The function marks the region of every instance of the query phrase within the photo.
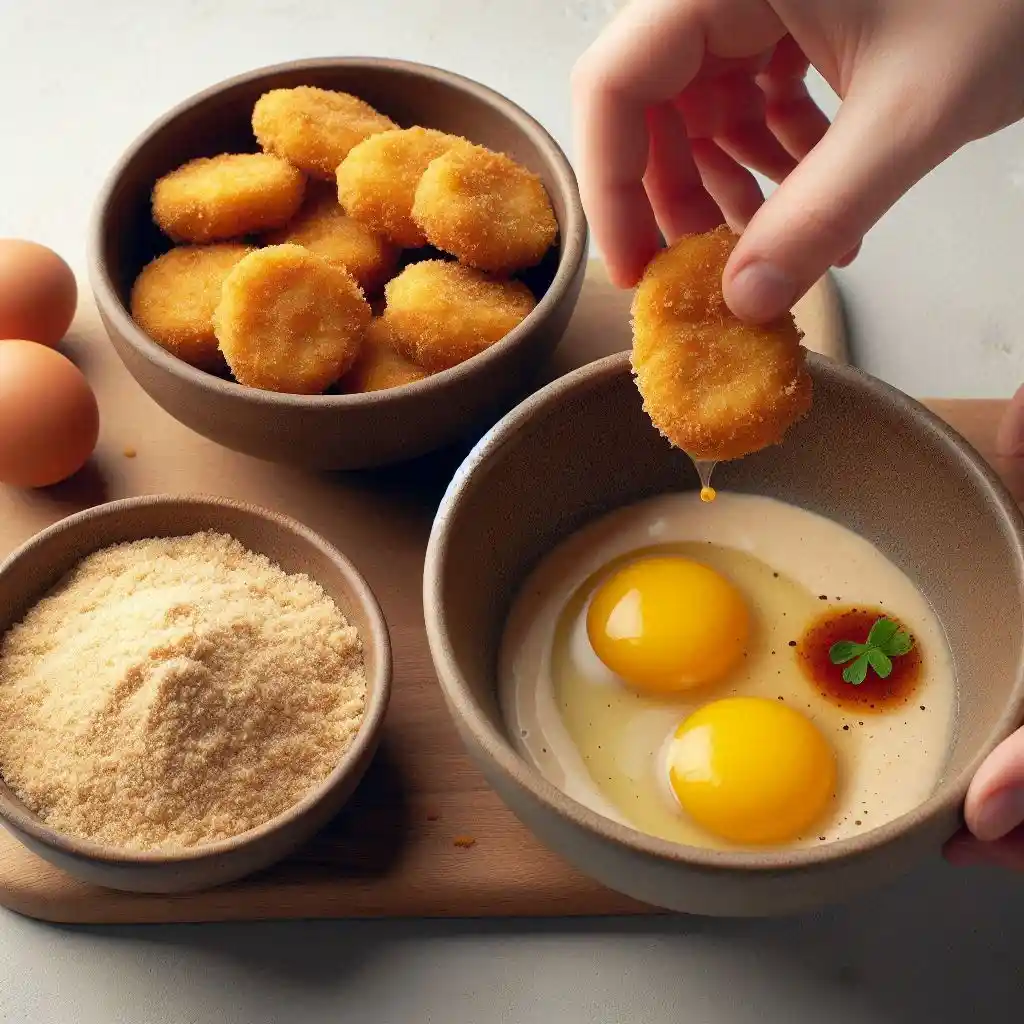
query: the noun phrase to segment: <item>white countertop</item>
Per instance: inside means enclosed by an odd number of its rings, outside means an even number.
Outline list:
[[[802,1021],[923,1023],[1009,1019],[1014,999],[1024,996],[1024,880],[984,871],[956,872],[936,862],[852,907],[789,921],[735,922],[692,919],[465,923],[409,922],[306,922],[260,925],[82,929],[45,926],[0,911],[0,1020],[86,1024],[343,1020],[357,1022],[528,1022],[565,1024]],[[338,54],[386,55],[430,62],[476,78],[511,96],[541,120],[571,152],[566,78],[572,63],[615,5],[611,0],[302,0],[180,0],[177,6],[145,0],[0,0],[0,236],[27,236],[53,246],[80,270],[92,198],[108,168],[141,128],[185,96],[234,73],[287,59]],[[1018,237],[1024,222],[1024,127],[969,147],[924,181],[871,235],[858,262],[841,276],[857,363],[913,394],[965,396],[1007,396],[1024,378],[1024,305]],[[108,46],[119,58],[97,59]]]

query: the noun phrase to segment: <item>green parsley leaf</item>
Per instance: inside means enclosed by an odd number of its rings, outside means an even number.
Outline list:
[[[867,643],[869,647],[876,647],[884,650],[899,628],[898,624],[892,620],[884,617],[877,620],[872,626],[868,636]]]
[[[839,641],[830,648],[829,654],[831,662],[836,665],[843,664],[853,659],[865,651],[865,645],[849,641]]]
[[[860,685],[865,681],[868,669],[868,654],[862,653],[843,670],[843,680],[854,685]]]
[[[907,653],[912,649],[913,641],[909,633],[899,629],[893,636],[885,647],[885,651],[890,657],[895,656],[899,656]]]
[[[861,644],[853,641],[839,641],[832,645],[829,652],[831,662],[836,665],[849,663],[843,672],[843,680],[854,685],[860,685],[866,680],[869,667],[883,680],[890,675],[893,667],[892,658],[907,654],[914,644],[910,634],[900,628],[897,622],[883,616],[872,625],[866,643]]]
[[[887,654],[883,652],[880,648],[875,647],[869,649],[866,653],[867,660],[880,678],[885,679],[890,675],[893,666],[891,660]]]

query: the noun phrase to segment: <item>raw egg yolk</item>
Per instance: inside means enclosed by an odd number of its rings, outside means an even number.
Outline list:
[[[716,680],[733,668],[744,654],[750,630],[750,616],[742,595],[729,580],[705,565],[677,556],[645,556],[620,568],[603,581],[591,599],[587,615],[588,638],[595,653],[606,666],[628,684],[648,692],[669,693]]]
[[[734,697],[707,704],[681,722],[668,746],[669,784],[683,810],[697,823],[722,839],[745,844],[773,844],[795,839],[813,824],[826,807],[836,788],[836,764],[833,750],[816,726],[804,715],[782,703],[762,698]]]

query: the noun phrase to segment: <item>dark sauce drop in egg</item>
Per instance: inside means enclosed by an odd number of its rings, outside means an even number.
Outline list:
[[[892,658],[892,672],[884,680],[871,668],[862,684],[855,685],[843,679],[844,665],[833,665],[829,653],[832,646],[839,641],[866,642],[871,627],[880,618],[886,617],[898,621],[889,613],[879,608],[834,608],[814,621],[799,641],[795,652],[803,672],[826,700],[839,706],[879,713],[905,704],[916,690],[921,677],[922,657],[914,637],[914,645],[908,653]]]

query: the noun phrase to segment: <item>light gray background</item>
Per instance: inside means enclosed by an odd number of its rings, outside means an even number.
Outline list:
[[[479,923],[374,922],[95,929],[47,927],[0,911],[0,1020],[40,1022],[314,1022],[608,1022],[919,1022],[1010,1019],[1024,990],[1024,880],[985,871],[957,872],[933,862],[903,882],[852,907],[785,922],[730,922],[683,919]],[[55,247],[81,270],[87,219],[100,180],[123,149],[152,119],[187,95],[230,74],[286,59],[336,54],[387,55],[436,63],[481,80],[523,104],[571,151],[567,77],[573,61],[615,6],[612,0],[191,0],[76,0],[0,0],[0,236],[28,236]],[[918,186],[870,237],[856,265],[841,274],[857,361],[872,372],[917,395],[1005,396],[1024,378],[1024,315],[1019,238],[1024,219],[1024,128],[1014,128],[968,148]],[[815,84],[825,107],[835,109],[827,89]]]

